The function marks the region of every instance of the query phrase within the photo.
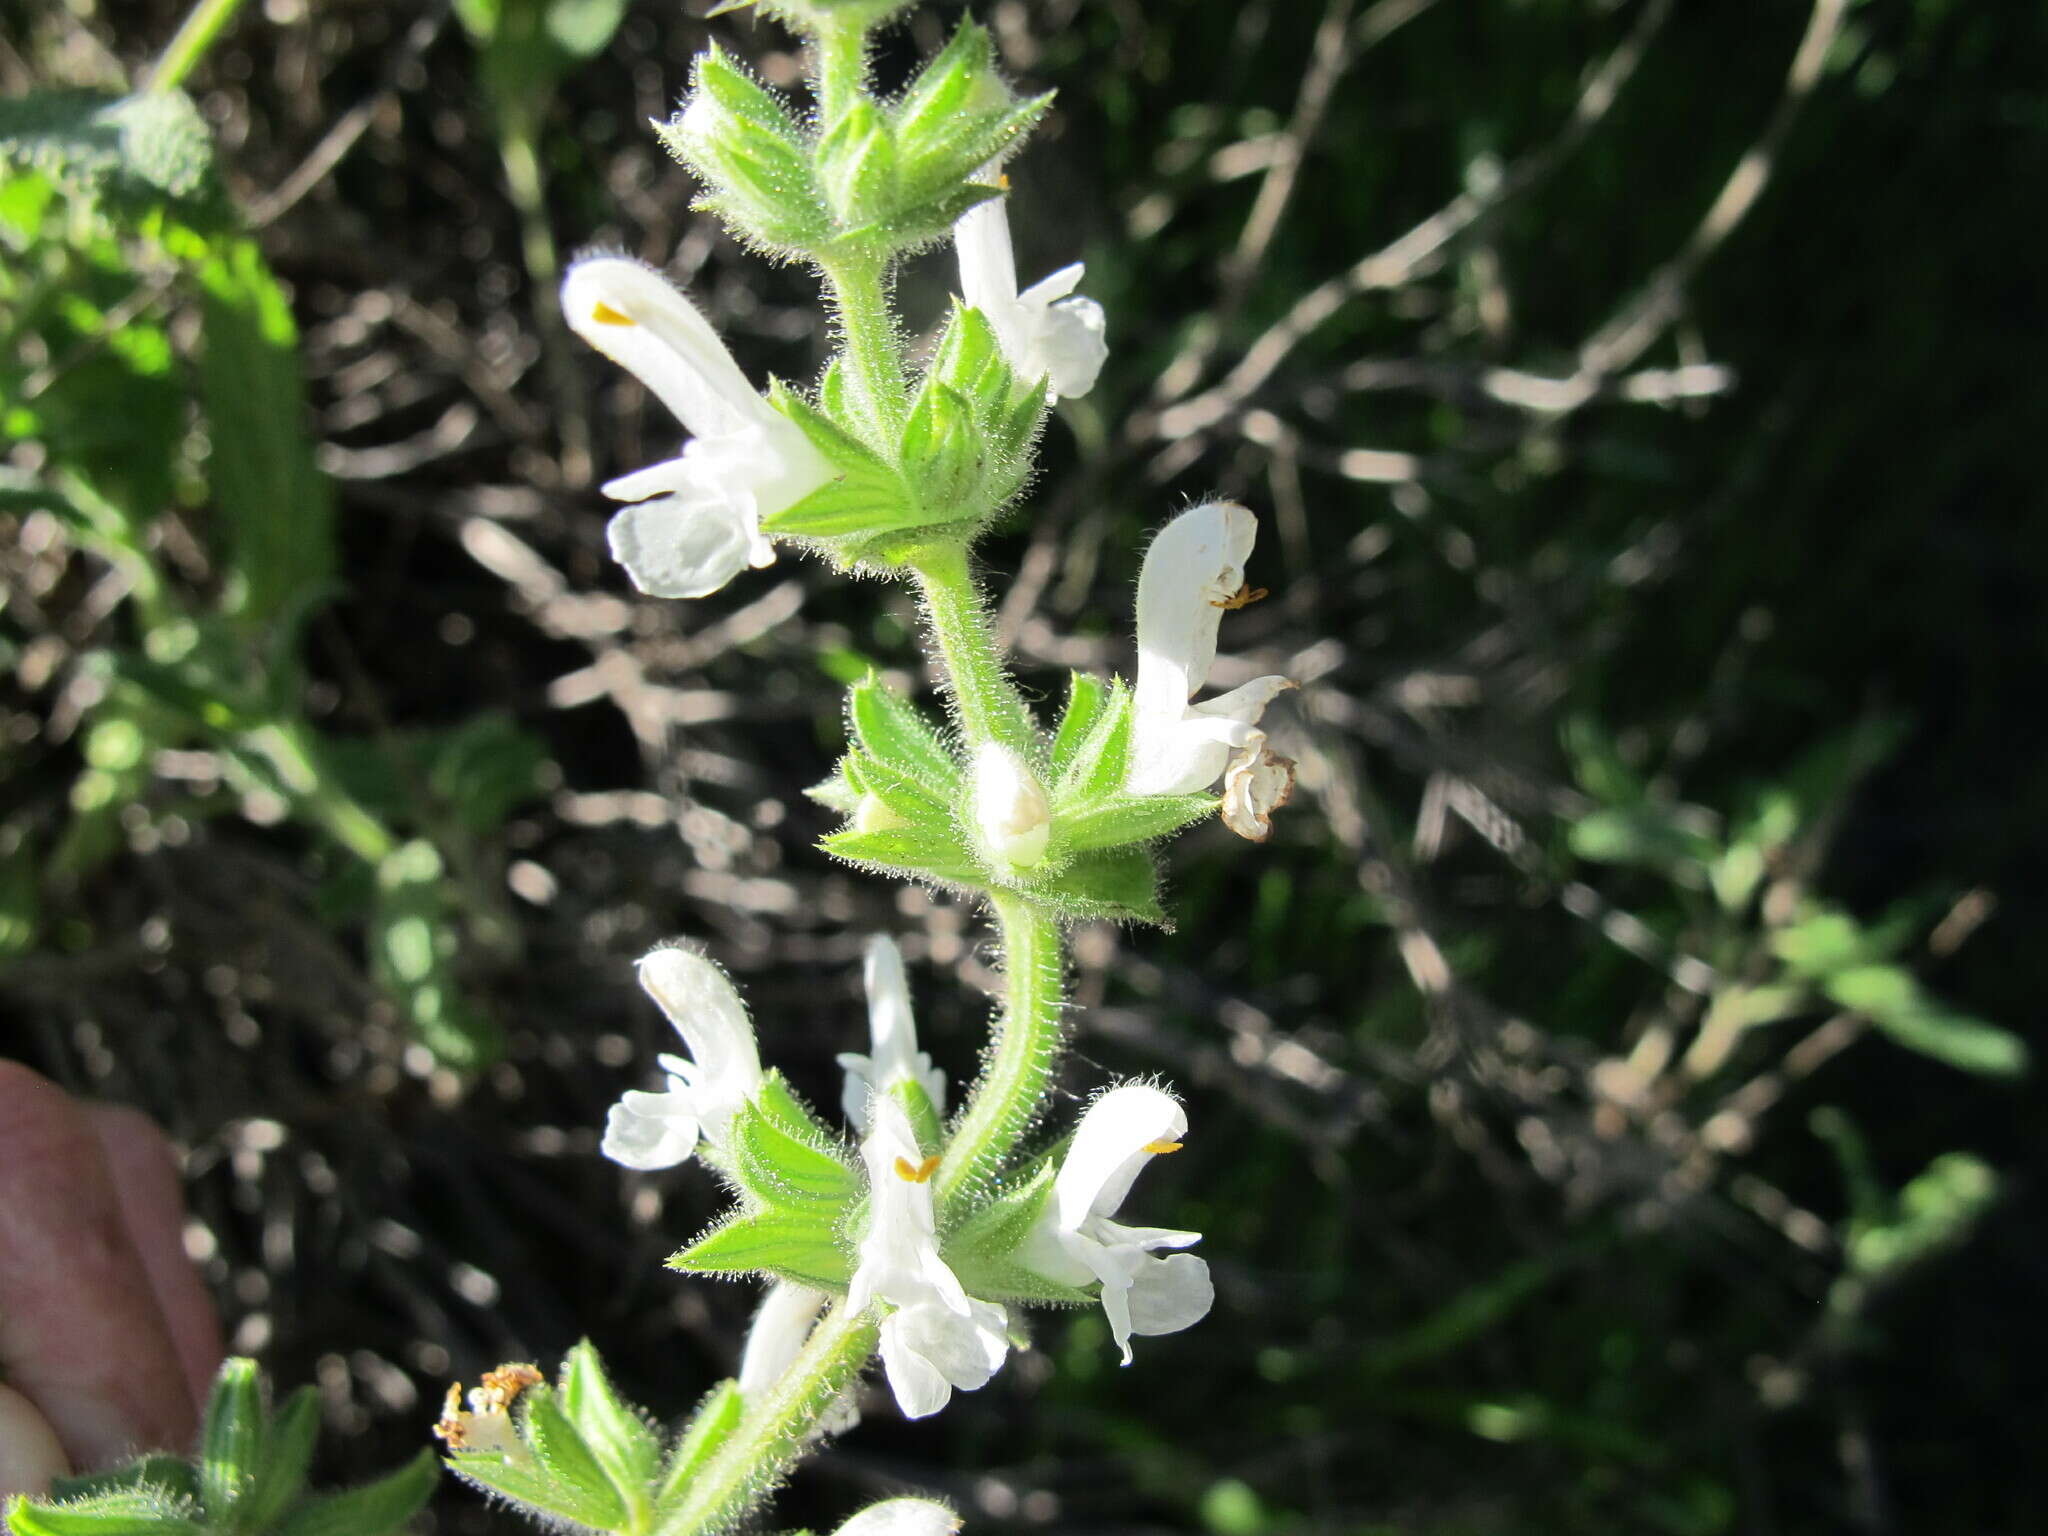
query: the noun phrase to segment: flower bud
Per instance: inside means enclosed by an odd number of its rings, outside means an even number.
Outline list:
[[[1013,871],[1030,869],[1044,858],[1050,840],[1051,820],[1048,799],[1029,769],[1012,749],[989,742],[980,748],[974,766],[974,812],[986,855],[1001,868]]]

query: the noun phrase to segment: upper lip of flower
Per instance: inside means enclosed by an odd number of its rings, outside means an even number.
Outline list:
[[[1280,675],[1261,677],[1198,705],[1190,702],[1206,681],[1214,663],[1220,617],[1243,584],[1245,563],[1256,537],[1256,521],[1249,509],[1219,500],[1194,507],[1174,518],[1152,541],[1142,563],[1137,597],[1138,673],[1134,696],[1132,763],[1125,787],[1135,795],[1190,793],[1204,789],[1222,773],[1233,749],[1257,754],[1265,740],[1256,723],[1273,696],[1296,685]]]
[[[892,940],[879,934],[870,939],[864,959],[863,978],[869,1006],[871,1053],[841,1052],[836,1061],[847,1073],[843,1104],[848,1121],[863,1135],[870,1128],[869,1101],[873,1095],[886,1093],[899,1081],[914,1081],[922,1087],[937,1112],[944,1113],[945,1073],[933,1067],[929,1054],[918,1050],[914,1016],[901,954]]]
[[[649,1169],[670,1166],[690,1156],[700,1135],[715,1147],[721,1144],[732,1115],[758,1090],[763,1076],[752,1026],[736,990],[715,964],[690,950],[658,949],[643,958],[638,969],[641,985],[661,1008],[690,1051],[690,1060],[664,1053],[659,1060],[670,1081],[665,1093],[627,1092],[610,1112],[604,1146],[606,1155],[632,1168]]]

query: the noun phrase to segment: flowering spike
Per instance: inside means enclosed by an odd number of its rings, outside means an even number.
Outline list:
[[[572,265],[562,287],[563,313],[580,336],[642,381],[694,436],[677,457],[614,479],[603,487],[606,496],[635,503],[614,516],[608,532],[612,550],[641,591],[658,597],[699,597],[719,589],[743,568],[773,563],[774,548],[760,530],[761,517],[792,505],[830,480],[834,471],[801,430],[756,393],[710,325],[683,295],[654,270],[625,257],[596,256]]]
[[[640,980],[688,1046],[691,1060],[665,1054],[658,1059],[668,1077],[668,1089],[658,1093],[627,1091],[609,1113],[602,1149],[605,1156],[626,1167],[646,1171],[674,1166],[693,1155],[699,1136],[714,1147],[722,1146],[726,1129],[735,1111],[758,1091],[763,1079],[753,1029],[738,994],[716,964],[688,950],[670,948],[653,951],[640,962]]]
[[[1125,1365],[1131,1363],[1130,1337],[1180,1331],[1205,1316],[1213,1301],[1213,1288],[1205,1261],[1186,1253],[1155,1257],[1154,1249],[1185,1249],[1200,1240],[1200,1233],[1123,1226],[1112,1220],[1136,1178],[1152,1157],[1179,1150],[1187,1128],[1186,1116],[1172,1096],[1146,1084],[1125,1084],[1098,1097],[1085,1112],[1054,1183],[1053,1197],[1019,1253],[1028,1267],[1058,1282],[1075,1286],[1100,1281],[1100,1299]]]

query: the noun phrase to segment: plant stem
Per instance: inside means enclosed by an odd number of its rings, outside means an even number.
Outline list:
[[[240,8],[244,0],[200,0],[185,18],[150,72],[146,89],[152,92],[163,92],[176,89],[189,72],[201,61]]]
[[[828,19],[821,25],[814,44],[817,64],[817,90],[822,126],[828,129],[858,100],[866,84],[867,28],[865,21],[835,23]]]
[[[690,1482],[686,1498],[665,1516],[653,1536],[703,1536],[730,1528],[763,1500],[803,1451],[805,1435],[852,1381],[876,1348],[878,1329],[866,1313],[853,1313],[842,1299],[827,1311],[788,1370],[774,1387],[749,1403],[730,1436]]]
[[[541,340],[544,377],[553,400],[564,482],[574,488],[588,484],[593,476],[591,430],[580,375],[569,356],[567,329],[556,298],[560,279],[560,257],[548,220],[544,175],[540,158],[536,125],[527,111],[506,111],[500,137],[500,152],[508,190],[520,220],[522,261],[528,278],[532,320]]]
[[[276,722],[253,729],[242,738],[250,752],[258,756],[275,782],[317,826],[374,869],[398,847],[398,839],[371,813],[337,784],[332,774],[320,766],[314,746],[297,722]]]
[[[822,267],[828,297],[838,318],[851,378],[872,432],[883,440],[874,445],[890,458],[906,416],[904,369],[894,321],[889,309],[882,261],[843,259]]]
[[[948,674],[950,697],[969,750],[987,741],[1001,742],[1030,761],[1039,756],[1039,741],[1028,710],[1002,667],[984,601],[972,578],[965,549],[955,543],[927,547],[912,564],[944,671]]]
[[[993,1178],[1035,1118],[1059,1057],[1064,963],[1058,919],[1013,893],[997,891],[990,895],[1003,955],[1007,991],[988,1062],[952,1135],[935,1181],[935,1199],[944,1223],[950,1211],[975,1198]]]

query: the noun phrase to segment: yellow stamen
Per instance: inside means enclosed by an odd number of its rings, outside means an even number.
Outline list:
[[[1146,1143],[1143,1148],[1145,1152],[1157,1155],[1167,1155],[1180,1151],[1184,1144],[1176,1141],[1157,1140]]]
[[[593,306],[592,319],[598,323],[617,326],[631,326],[636,323],[632,318],[600,300]]]
[[[914,1165],[905,1158],[899,1157],[895,1160],[894,1169],[899,1178],[907,1182],[920,1184],[928,1182],[942,1161],[938,1155],[933,1155]]]
[[[1011,184],[1009,176],[1005,173],[999,173],[997,185],[1001,189],[1006,192],[1010,189]]]

